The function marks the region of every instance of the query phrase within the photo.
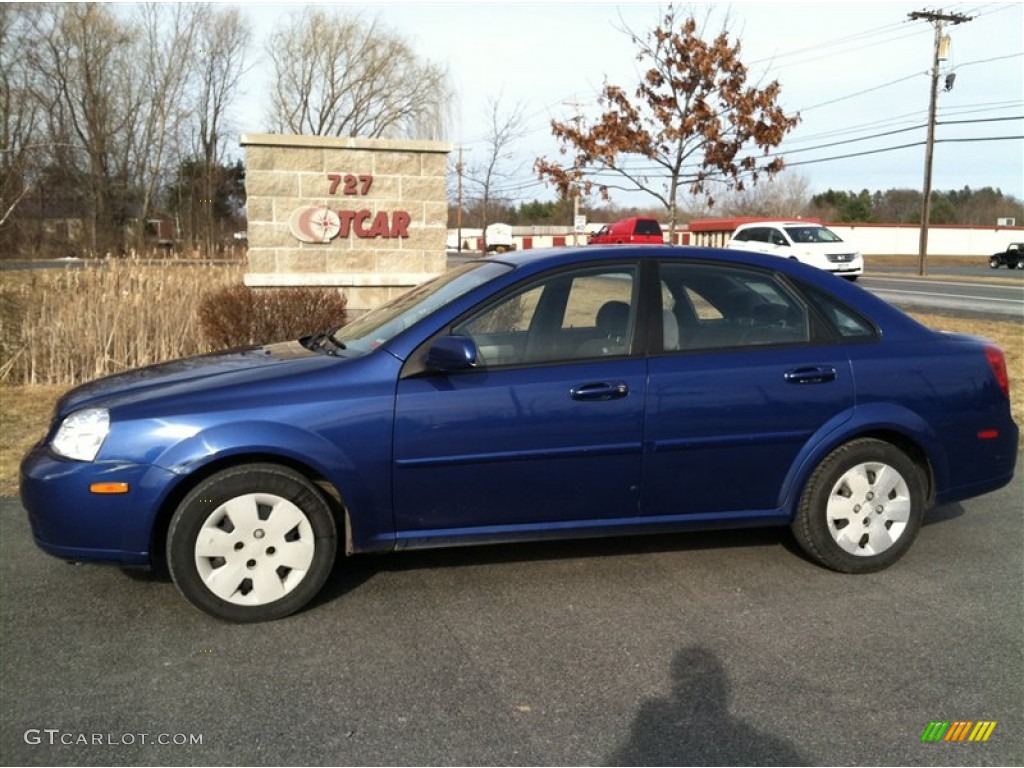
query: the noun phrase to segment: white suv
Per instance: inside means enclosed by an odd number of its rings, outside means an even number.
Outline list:
[[[863,256],[826,227],[815,223],[795,221],[763,221],[743,224],[737,228],[726,247],[794,259],[853,280],[863,273]]]

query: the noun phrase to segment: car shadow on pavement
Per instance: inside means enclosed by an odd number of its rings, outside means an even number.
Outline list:
[[[641,705],[633,721],[627,739],[608,759],[606,764],[613,766],[726,765],[810,765],[809,760],[784,738],[757,729],[729,712],[730,685],[725,668],[717,655],[704,646],[684,647],[676,652],[671,664],[672,690],[668,696],[650,698]]]
[[[650,553],[708,550],[721,548],[782,547],[801,557],[802,553],[789,531],[783,528],[753,528],[711,531],[698,531],[661,534],[616,536],[574,539],[558,539],[472,546],[455,546],[338,557],[331,575],[320,592],[310,603],[305,610],[331,602],[357,589],[379,573],[486,566],[506,564],[643,555]]]
[[[376,559],[380,568],[395,571],[428,568],[474,566],[537,561],[641,555],[647,553],[676,552],[725,548],[772,547],[787,546],[791,537],[787,528],[751,528],[711,531],[699,531],[608,536],[573,539],[559,539],[404,551]]]

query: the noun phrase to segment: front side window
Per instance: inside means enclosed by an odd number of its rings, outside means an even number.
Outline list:
[[[471,337],[478,348],[484,367],[495,367],[627,355],[631,351],[636,315],[636,268],[632,266],[593,268],[564,272],[541,279],[499,300],[454,327],[451,334]]]
[[[807,309],[786,287],[770,274],[736,267],[699,264],[668,264],[661,265],[662,297],[666,331],[664,335],[664,351],[744,347],[801,343],[809,341],[810,331]],[[673,319],[679,328],[670,328]]]

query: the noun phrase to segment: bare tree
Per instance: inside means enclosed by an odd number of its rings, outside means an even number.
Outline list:
[[[89,208],[88,235],[92,249],[108,248],[121,241],[119,234],[128,179],[128,161],[132,144],[129,129],[138,109],[138,66],[132,49],[133,31],[105,6],[93,4],[48,5],[42,24],[41,46],[30,52],[31,62],[45,77],[50,90],[41,94],[54,111],[51,115],[52,143],[61,144],[66,139],[73,141],[84,165],[79,176]]]
[[[214,251],[215,230],[214,199],[221,180],[221,159],[225,142],[225,124],[228,108],[237,94],[240,81],[246,70],[245,61],[252,34],[251,27],[236,8],[219,10],[208,6],[208,13],[204,14],[199,38],[200,42],[198,76],[195,110],[196,116],[196,135],[202,167],[202,206],[201,238],[208,255]]]
[[[535,166],[540,177],[553,183],[563,196],[580,186],[588,193],[595,187],[608,200],[610,189],[645,192],[660,201],[669,214],[671,235],[675,233],[678,197],[682,189],[713,199],[708,187],[713,183],[740,190],[763,174],[770,177],[784,167],[780,157],[759,164],[756,151],[766,154],[779,144],[800,118],[787,115],[777,104],[781,86],[775,80],[762,88],[747,85],[747,69],[740,59],[740,44],[730,42],[727,23],[711,42],[705,41],[693,16],[680,20],[674,7],[669,5],[660,25],[642,36],[627,30],[638,49],[637,59],[649,66],[631,98],[623,87],[606,83],[598,101],[605,110],[594,125],[586,128],[580,121],[552,122],[552,132],[560,140],[562,154],[572,154],[569,166],[540,157]]]
[[[450,88],[445,68],[418,57],[407,41],[375,20],[365,23],[361,17],[338,11],[330,14],[318,9],[309,9],[271,36],[267,49],[275,71],[269,119],[275,130],[300,134],[335,136],[440,138],[445,132]]]
[[[521,170],[521,164],[513,168],[512,161],[514,156],[510,146],[525,135],[526,127],[524,108],[521,104],[517,104],[506,112],[502,109],[500,97],[488,101],[486,109],[487,125],[483,160],[476,164],[470,166],[465,175],[466,180],[479,189],[478,197],[483,229],[483,249],[487,252],[486,229],[489,224],[490,205],[495,196],[496,187],[513,176]]]
[[[31,6],[1,4],[0,9],[0,245],[9,247],[13,240],[10,226],[5,226],[29,189],[26,177],[33,151],[40,147],[42,123],[41,106],[33,96],[34,74],[23,53],[33,42],[30,16],[36,12]]]
[[[807,178],[794,172],[785,171],[754,186],[728,191],[718,199],[715,207],[725,216],[756,216],[786,218],[792,218],[804,215],[811,202],[810,183]]]
[[[208,7],[194,4],[140,4],[138,9],[141,37],[136,37],[140,72],[137,112],[129,133],[132,144],[131,172],[133,189],[137,191],[140,219],[145,222],[157,189],[178,154],[178,142],[184,125],[194,117],[186,98],[189,82],[201,66],[202,56],[199,50],[201,27],[209,15]],[[141,227],[135,235],[141,240],[144,232]]]

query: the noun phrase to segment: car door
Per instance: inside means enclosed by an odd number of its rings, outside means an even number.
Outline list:
[[[662,296],[667,314],[680,325],[672,348],[651,358],[645,433],[642,514],[646,516],[680,516],[718,518],[734,513],[762,512],[771,516],[780,505],[780,490],[798,454],[812,436],[849,417],[855,396],[848,358],[841,345],[821,340],[820,322],[791,289],[771,273],[732,266],[666,263],[661,265]]]
[[[450,334],[472,338],[482,358],[476,369],[448,374],[428,371],[402,377],[398,383],[394,443],[394,503],[399,546],[462,539],[509,538],[519,532],[526,538],[544,529],[566,529],[608,519],[634,517],[638,511],[647,360],[633,352],[638,324],[638,267],[634,262],[573,269],[534,279],[452,325]]]

